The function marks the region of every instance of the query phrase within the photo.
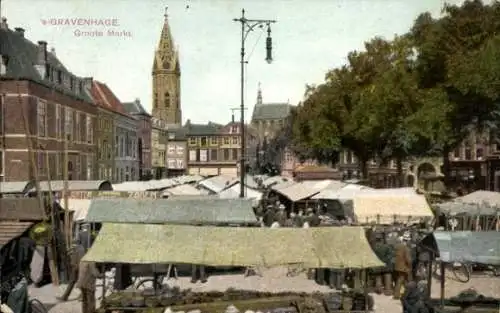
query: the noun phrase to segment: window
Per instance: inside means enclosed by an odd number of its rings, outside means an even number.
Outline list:
[[[230,144],[230,140],[229,137],[224,137],[224,143],[225,145],[229,145]]]
[[[459,157],[460,159],[460,149],[458,148],[457,147],[454,151],[454,155],[453,153],[454,158],[458,159]]]
[[[206,146],[207,144],[207,137],[202,137],[201,140],[201,146]]]
[[[136,180],[135,176],[136,176],[135,168],[131,168],[131,181],[135,181]]]
[[[166,91],[164,95],[165,107],[169,108],[170,107],[171,97],[170,99],[170,94],[167,92]]]
[[[235,137],[232,137],[232,143],[234,144],[238,144],[239,142],[239,138],[237,136],[233,136]]]
[[[130,177],[130,171],[128,166],[127,165],[125,172],[125,181],[129,181]]]
[[[47,102],[40,100],[39,100],[37,109],[38,121],[37,119],[38,125],[38,136],[41,137],[46,137],[47,135]]]
[[[75,167],[73,179],[78,180],[80,179],[81,165],[81,161],[80,156],[76,156],[75,161]]]
[[[213,145],[217,145],[218,143],[218,138],[216,137],[211,137],[210,140],[210,144]]]
[[[56,153],[55,157],[56,167],[55,165],[56,170],[55,173],[57,178],[61,178],[62,169],[62,165],[63,157],[61,153]]]
[[[180,159],[177,159],[176,161],[177,169],[183,169],[184,167],[184,160]]]
[[[65,139],[68,140],[72,140],[73,136],[73,113],[71,109],[69,108],[65,108]]]
[[[154,95],[153,104],[154,102],[154,107],[157,108],[158,108],[158,95],[156,92]]]
[[[75,127],[76,131],[75,136],[75,140],[76,142],[80,142],[82,139],[82,130],[80,126],[80,112],[75,112]]]
[[[210,160],[213,161],[217,161],[218,155],[218,150],[216,149],[211,149],[210,152]]]
[[[468,146],[465,150],[465,160],[472,160],[472,152],[470,148]]]
[[[119,137],[117,136],[115,136],[115,156],[118,157],[119,155],[120,148],[120,144]]]
[[[195,137],[190,137],[189,140],[189,144],[192,145],[196,145],[197,141]]]
[[[71,76],[70,75],[69,82],[69,86],[70,90],[73,90],[74,88],[74,78]]]
[[[347,151],[347,155],[346,162],[348,164],[353,164],[354,162],[354,160],[353,155],[351,151]]]
[[[168,168],[173,169],[176,167],[176,160],[168,160]]]
[[[5,175],[3,166],[4,162],[4,156],[3,151],[0,151],[0,175],[4,177],[6,177],[3,175]]]
[[[57,83],[60,84],[61,84],[63,79],[62,80],[63,76],[62,71],[57,71]]]
[[[175,139],[175,133],[169,133],[168,135],[168,139],[171,140]]]
[[[123,183],[124,179],[124,175],[125,177],[124,173],[124,169],[122,167],[120,170],[120,181],[122,181]]]
[[[189,153],[189,161],[196,161],[197,157],[197,155],[196,150],[190,150]]]
[[[231,128],[231,133],[238,133],[239,128],[238,125],[232,125]]]
[[[62,137],[61,135],[63,130],[61,112],[61,105],[59,104],[55,104],[55,118],[56,122],[55,127],[55,137],[56,139],[60,139]]]
[[[476,151],[476,157],[478,160],[482,160],[484,156],[484,150],[482,148],[478,148]]]
[[[223,157],[224,161],[228,161],[230,157],[230,149],[223,149]]]
[[[184,152],[184,147],[179,145],[176,147],[176,152],[178,155],[182,155]]]
[[[170,154],[174,154],[176,150],[176,147],[172,144],[173,145],[168,145],[168,153]]]
[[[200,161],[203,162],[207,162],[208,160],[208,151],[206,150],[200,150]]]
[[[238,158],[238,150],[240,149],[232,149],[232,158],[233,160],[237,160]]]
[[[93,176],[92,174],[93,170],[92,157],[92,155],[88,155],[87,158],[86,170],[86,174],[87,180],[92,180]]]
[[[37,163],[38,169],[38,175],[44,176],[47,172],[46,171],[46,160],[45,162],[46,152],[44,151],[38,153],[38,165]]]

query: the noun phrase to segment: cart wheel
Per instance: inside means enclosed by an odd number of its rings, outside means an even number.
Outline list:
[[[30,313],[48,313],[48,309],[37,299],[31,299],[29,302],[29,307]]]

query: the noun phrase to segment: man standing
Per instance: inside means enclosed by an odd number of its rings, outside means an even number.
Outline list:
[[[79,265],[78,279],[75,285],[78,288],[80,288],[82,296],[82,313],[95,313],[96,309],[96,301],[95,297],[96,285],[96,280],[99,276],[99,272],[97,269],[95,262],[85,262],[81,261]]]
[[[411,280],[412,262],[411,257],[411,253],[406,243],[407,243],[408,238],[400,237],[398,243],[395,248],[395,257],[394,266],[395,276],[396,282],[393,297],[394,295],[394,299],[400,299],[402,286],[407,283]]]

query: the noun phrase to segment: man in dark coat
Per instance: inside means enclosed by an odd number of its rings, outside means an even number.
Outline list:
[[[416,282],[409,282],[406,286],[406,288],[401,301],[403,309],[403,313],[429,313],[429,309],[427,307],[425,303],[425,295],[420,291]]]

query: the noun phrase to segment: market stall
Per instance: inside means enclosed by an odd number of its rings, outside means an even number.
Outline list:
[[[218,266],[238,266],[269,267],[282,265],[299,264],[309,268],[348,268],[361,269],[384,266],[373,252],[366,239],[363,227],[318,228],[302,229],[283,228],[279,229],[257,228],[203,227],[176,225],[113,223],[105,223],[92,247],[82,261],[101,263],[156,264],[189,263]],[[188,304],[184,298],[177,299],[172,295],[155,292],[146,294],[135,291],[111,295],[102,304],[104,312],[119,311],[155,312],[146,310],[145,306],[151,309],[164,309],[168,306],[175,307]],[[248,303],[260,303],[267,300],[270,308],[284,307],[283,301],[294,304],[298,307],[303,304],[304,298],[297,295],[287,295],[292,298],[284,299],[284,295],[255,295]],[[214,307],[233,304],[222,298],[213,303]],[[129,307],[121,307],[116,305],[125,301]],[[142,308],[132,305],[140,303]],[[298,308],[292,312],[301,312]],[[268,298],[276,298],[273,302]],[[236,301],[234,297],[228,301]],[[205,304],[198,304],[199,308]]]
[[[439,257],[440,295],[440,299],[431,301],[442,308],[450,307],[473,308],[490,310],[499,308],[500,303],[500,299],[484,297],[469,297],[465,299],[459,296],[447,299],[445,293],[445,269],[450,266],[458,264],[462,264],[467,266],[477,264],[496,266],[500,266],[500,232],[492,231],[477,232],[465,231],[456,231],[452,232],[442,231],[436,231],[427,236],[421,241],[420,245],[431,253],[431,261]],[[429,292],[431,295],[431,264],[428,264],[428,275],[427,279]]]

